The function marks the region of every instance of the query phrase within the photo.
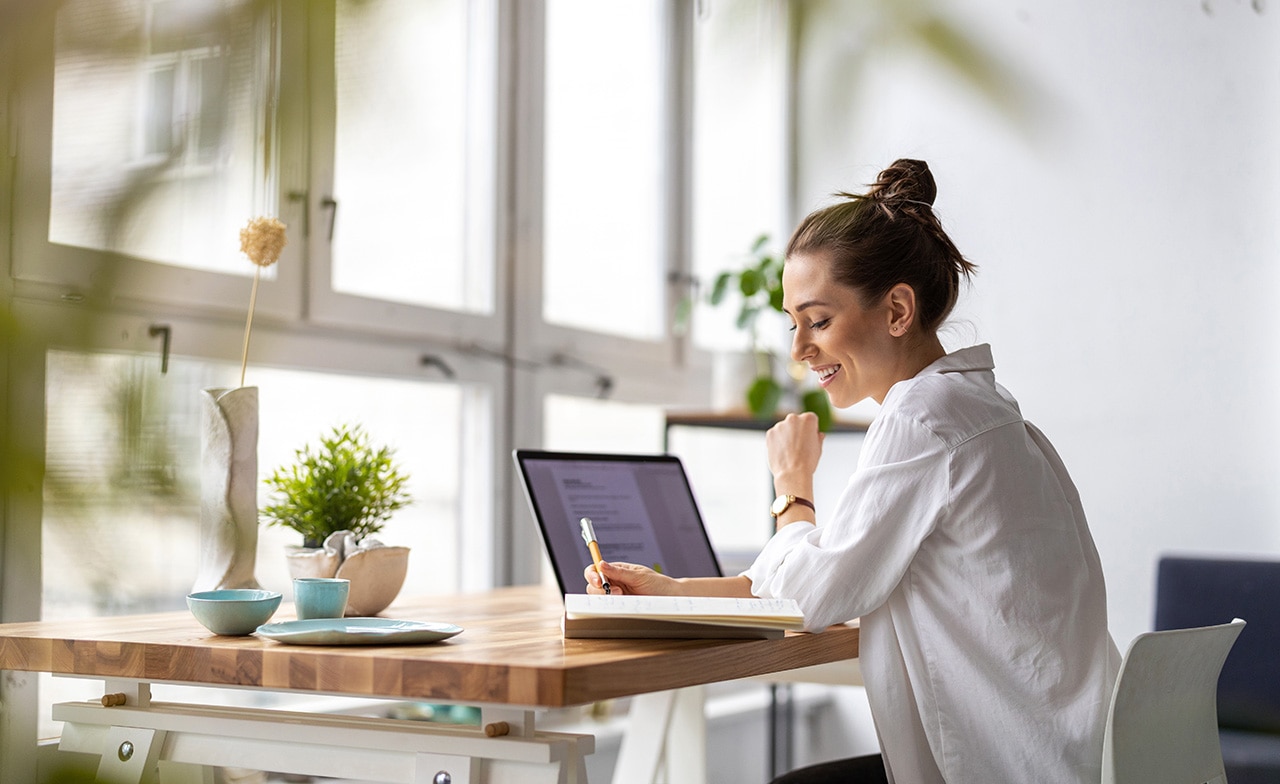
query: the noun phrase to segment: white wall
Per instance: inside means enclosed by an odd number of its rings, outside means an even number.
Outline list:
[[[1280,328],[1280,5],[1242,0],[1081,0],[1065,3],[1000,0],[945,0],[936,6],[1004,62],[1040,108],[1034,122],[1015,124],[956,76],[920,52],[876,55],[847,88],[856,99],[852,116],[842,116],[831,97],[830,56],[851,39],[865,3],[834,4],[844,16],[808,37],[800,99],[798,211],[807,212],[836,189],[859,189],[896,156],[927,159],[940,185],[937,207],[954,240],[981,269],[960,310],[948,345],[992,342],[1000,379],[1059,448],[1081,491],[1108,578],[1112,633],[1121,648],[1152,623],[1154,563],[1166,551],[1280,555]]]

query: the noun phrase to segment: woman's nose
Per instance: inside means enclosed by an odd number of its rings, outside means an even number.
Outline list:
[[[793,337],[791,349],[791,356],[794,361],[799,362],[805,362],[815,354],[815,349],[812,343],[808,338],[807,333],[797,327]]]

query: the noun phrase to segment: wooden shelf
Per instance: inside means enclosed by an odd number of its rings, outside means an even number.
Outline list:
[[[675,426],[683,426],[762,431],[766,430],[783,417],[774,417],[764,419],[756,417],[746,410],[719,412],[682,411],[667,411],[666,424],[668,428]],[[867,432],[868,423],[833,420],[830,432]]]

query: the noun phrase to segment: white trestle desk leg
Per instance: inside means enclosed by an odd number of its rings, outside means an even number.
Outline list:
[[[158,784],[158,763],[161,749],[166,733],[160,730],[128,727],[112,727],[107,730],[96,778],[97,784]]]
[[[665,758],[666,780],[672,784],[705,784],[707,777],[707,757],[705,703],[705,687],[695,686],[676,691],[676,701],[673,707],[666,742]]]
[[[705,688],[698,686],[678,690],[639,695],[633,698],[628,716],[628,729],[623,739],[612,784],[657,784],[660,772],[666,770],[665,780],[674,784],[702,784],[706,781]]]
[[[479,784],[483,781],[481,769],[481,763],[479,759],[420,753],[417,757],[415,779],[414,784]]]
[[[502,727],[466,727],[370,717],[305,713],[242,707],[151,702],[148,684],[125,681],[110,682],[103,702],[70,702],[53,705],[53,719],[64,723],[60,750],[100,755],[98,782],[111,784],[213,784],[212,766],[234,763],[251,769],[405,784],[587,784],[584,756],[595,752],[594,736],[536,731],[533,711],[516,708],[484,710],[485,721]]]

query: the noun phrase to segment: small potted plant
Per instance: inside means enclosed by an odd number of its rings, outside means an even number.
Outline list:
[[[316,446],[308,444],[295,451],[295,461],[277,468],[265,481],[273,493],[270,503],[261,509],[261,518],[267,525],[288,527],[303,535],[302,546],[291,547],[287,554],[291,576],[343,577],[351,581],[347,615],[373,615],[385,608],[400,590],[407,572],[408,547],[388,547],[371,536],[380,532],[392,514],[412,501],[405,488],[408,478],[395,463],[393,450],[385,446],[375,448],[363,428],[342,425],[321,436]]]
[[[778,356],[760,336],[758,324],[761,315],[768,312],[784,313],[782,283],[783,259],[768,249],[769,235],[761,235],[753,242],[747,262],[741,269],[721,271],[715,278],[706,299],[711,306],[723,306],[736,292],[738,304],[736,326],[748,333],[755,364],[755,376],[744,391],[745,401],[750,412],[758,418],[769,419],[775,416],[781,407],[815,412],[818,416],[821,429],[827,430],[832,420],[830,404],[825,392],[819,389],[803,389],[800,384],[804,370],[794,373],[788,358]]]

